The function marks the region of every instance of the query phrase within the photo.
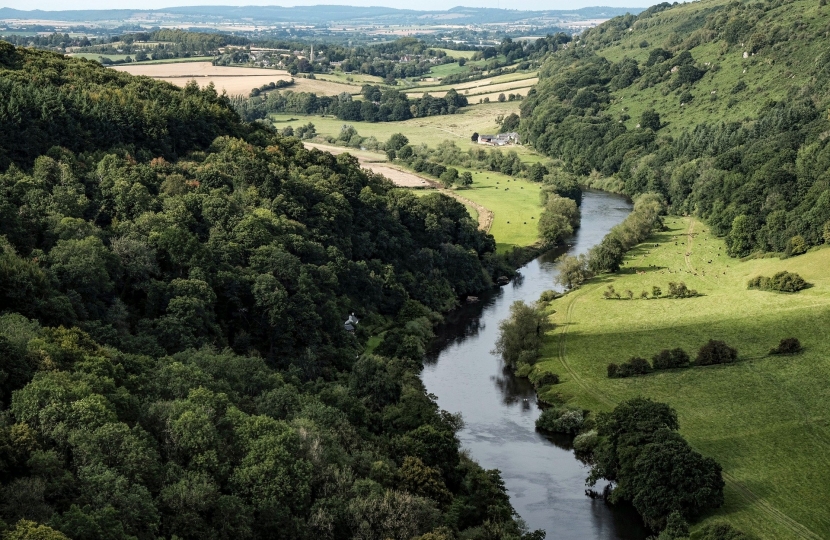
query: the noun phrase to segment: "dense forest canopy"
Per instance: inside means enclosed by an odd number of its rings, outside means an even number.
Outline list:
[[[830,226],[830,146],[828,113],[830,82],[829,43],[830,9],[818,2],[776,0],[753,3],[708,1],[687,5],[659,4],[636,16],[619,17],[584,33],[572,46],[552,54],[540,73],[540,83],[522,104],[522,130],[526,140],[542,152],[564,161],[573,173],[605,177],[604,184],[632,196],[650,191],[662,194],[676,213],[694,213],[706,219],[717,233],[726,236],[730,254],[741,257],[760,250],[791,253],[794,245],[822,243]],[[644,95],[651,105],[633,118],[627,113],[629,104],[639,104]]]
[[[0,43],[0,108],[2,115],[0,198],[0,526],[12,538],[132,539],[177,538],[414,538],[541,538],[543,533],[526,533],[516,521],[498,471],[485,471],[459,451],[460,419],[439,410],[417,376],[435,322],[464,295],[492,286],[492,277],[511,272],[495,252],[494,238],[479,231],[460,203],[439,194],[418,198],[359,168],[355,158],[305,150],[297,139],[282,137],[269,128],[241,123],[226,99],[211,89],[185,88],[110,71],[94,63]],[[365,351],[369,329],[385,332],[371,355]],[[343,322],[351,312],[360,319],[356,333],[347,332]]]

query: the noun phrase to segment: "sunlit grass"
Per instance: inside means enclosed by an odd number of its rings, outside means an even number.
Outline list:
[[[742,262],[726,257],[724,241],[711,235],[707,225],[685,218],[667,219],[667,229],[629,253],[621,274],[598,277],[551,305],[558,328],[551,334],[541,368],[559,374],[563,383],[553,388],[572,403],[594,410],[607,410],[624,399],[644,395],[670,404],[678,410],[682,433],[697,450],[721,463],[726,473],[739,483],[727,483],[726,504],[716,515],[761,538],[830,538],[830,515],[824,509],[830,485],[830,437],[828,411],[830,397],[830,343],[826,336],[830,315],[830,248],[783,260],[772,258]],[[683,347],[692,355],[709,339],[722,339],[739,350],[738,364],[670,371],[627,379],[607,379],[606,365],[636,355],[648,358],[663,348]],[[798,273],[814,286],[793,295],[746,289],[749,277],[772,274],[782,269]],[[636,296],[659,285],[665,293],[669,281],[682,281],[703,295],[691,299],[605,300],[602,294],[608,284],[624,295],[630,289]],[[807,348],[802,355],[782,357],[766,355],[780,339],[793,336]],[[788,517],[806,527],[814,536],[786,523]],[[690,247],[686,233],[693,222],[695,235]],[[741,490],[742,486],[761,499],[754,501]],[[691,252],[687,266],[684,254]]]

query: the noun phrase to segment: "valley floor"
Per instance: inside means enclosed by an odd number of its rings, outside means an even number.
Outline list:
[[[691,218],[668,218],[665,230],[629,252],[620,274],[598,276],[550,305],[556,326],[550,336],[539,368],[559,374],[563,382],[552,389],[573,404],[595,411],[609,410],[625,399],[641,395],[668,403],[677,410],[682,434],[700,452],[717,460],[724,468],[726,503],[711,519],[723,519],[760,538],[792,538],[815,539],[830,537],[830,517],[825,506],[830,494],[830,341],[827,337],[830,309],[830,249],[820,249],[792,259],[756,259],[743,262],[727,257],[724,242],[710,233],[708,226]],[[665,371],[627,379],[607,379],[606,368],[610,362],[620,363],[635,355],[648,358],[665,348],[683,347],[694,359],[698,348],[710,339],[721,339],[739,350],[739,360],[736,364]],[[758,275],[770,276],[781,270],[799,273],[812,286],[793,295],[747,289],[747,280]],[[653,285],[667,292],[669,281],[684,282],[703,296],[685,299],[650,298]],[[769,356],[768,351],[785,337],[798,337],[806,350],[798,356]],[[626,290],[632,290],[635,300],[605,300],[603,294],[609,284],[626,299]],[[638,299],[643,290],[648,291],[650,299]]]

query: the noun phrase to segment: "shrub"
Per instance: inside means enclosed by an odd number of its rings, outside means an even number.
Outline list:
[[[558,384],[560,381],[558,374],[547,372],[540,376],[534,383],[537,388],[545,386]]]
[[[688,367],[690,363],[690,357],[682,348],[676,348],[671,350],[665,349],[656,354],[652,359],[653,370]]]
[[[557,407],[544,410],[540,416],[536,421],[536,427],[541,430],[555,433],[574,434],[580,431],[584,423],[584,415],[582,410],[568,407]]]
[[[698,296],[698,291],[689,289],[684,282],[674,283],[676,282],[669,282],[669,296],[673,298],[688,298]]]
[[[748,540],[748,536],[739,530],[727,523],[721,522],[715,522],[702,527],[699,538],[701,540]]]
[[[802,352],[803,347],[797,338],[792,337],[782,339],[777,347],[770,350],[770,354],[776,354],[780,355],[787,354],[796,354]]]
[[[607,369],[609,378],[624,378],[646,374],[652,371],[652,367],[646,359],[639,357],[632,357],[626,362],[619,365],[615,364],[609,364]]]
[[[652,371],[652,367],[646,359],[639,357],[631,357],[629,361],[623,364],[622,368],[627,368],[631,375],[640,375],[648,373]]]
[[[559,298],[563,295],[553,290],[546,290],[541,293],[539,300],[541,302],[550,302]]]
[[[667,519],[666,527],[657,538],[657,540],[679,540],[689,538],[689,528],[688,524],[679,511],[674,511]]]
[[[560,267],[560,272],[556,279],[557,283],[562,285],[569,289],[573,289],[578,287],[587,279],[593,275],[588,266],[588,259],[584,254],[577,257],[565,255],[559,259]]]
[[[800,235],[796,235],[790,239],[786,250],[789,255],[796,256],[807,252],[808,246],[804,238]]]
[[[771,277],[757,276],[749,280],[748,285],[748,289],[756,289],[769,291],[788,292],[794,293],[806,288],[808,284],[800,275],[786,271],[781,271]]]
[[[709,340],[710,341],[700,348],[694,365],[703,366],[718,364],[731,363],[737,359],[737,350],[729,346],[725,342],[718,340]]]
[[[655,131],[659,130],[661,126],[661,120],[659,114],[653,110],[645,110],[642,115],[640,122],[640,126],[644,129],[651,129]]]
[[[574,450],[577,456],[587,457],[591,455],[599,443],[599,438],[596,430],[591,430],[577,435],[573,442]]]

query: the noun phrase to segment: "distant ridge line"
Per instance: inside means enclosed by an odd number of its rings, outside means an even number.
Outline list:
[[[167,14],[184,16],[219,17],[229,20],[240,20],[244,18],[246,22],[303,22],[315,24],[350,21],[368,18],[379,24],[428,24],[440,19],[455,23],[488,22],[516,22],[530,18],[563,18],[586,19],[609,18],[629,13],[636,14],[646,9],[641,7],[622,8],[606,6],[585,7],[571,10],[526,10],[457,6],[444,10],[418,10],[376,6],[369,7],[319,4],[314,6],[174,6],[157,9],[39,10],[22,10],[4,7],[0,9],[0,19],[36,19],[48,21],[82,22],[109,21],[141,14]],[[448,15],[453,15],[451,19],[443,19]]]

